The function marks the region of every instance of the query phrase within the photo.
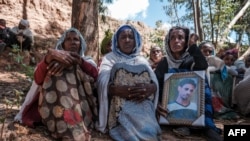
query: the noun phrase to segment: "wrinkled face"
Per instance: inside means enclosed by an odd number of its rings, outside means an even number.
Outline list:
[[[154,62],[159,62],[161,59],[163,55],[162,52],[163,51],[159,48],[155,48],[151,50],[150,53],[150,59]]]
[[[118,37],[118,47],[120,48],[121,52],[125,53],[126,54],[131,54],[135,46],[135,39],[132,29],[126,29],[122,31],[121,32]]]
[[[211,56],[213,51],[213,47],[209,46],[211,45],[204,44],[201,48],[201,50],[202,54],[206,57]]]
[[[184,50],[185,44],[185,32],[183,30],[179,29],[174,29],[170,34],[170,48],[173,54],[173,56],[180,56]]]
[[[234,56],[230,54],[226,55],[223,59],[223,60],[227,66],[229,66],[233,65],[233,64],[235,60]]]
[[[182,86],[178,86],[178,91],[180,96],[182,100],[186,100],[190,99],[194,92],[195,88],[196,87],[191,84],[185,84]]]
[[[79,53],[80,51],[80,38],[77,34],[76,32],[68,32],[66,35],[65,39],[63,43],[63,46],[64,50],[68,51],[75,52]]]

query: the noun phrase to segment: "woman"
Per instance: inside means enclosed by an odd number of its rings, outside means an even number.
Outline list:
[[[44,124],[55,139],[80,141],[81,140],[90,140],[90,130],[93,125],[95,114],[97,114],[95,100],[93,96],[91,84],[97,79],[98,72],[96,67],[82,58],[86,49],[86,45],[82,36],[78,30],[74,28],[69,28],[61,37],[57,43],[56,50],[50,49],[42,61],[38,64],[34,74],[35,83],[42,87],[41,88],[39,100],[38,110]]]
[[[98,95],[100,107],[99,108],[99,121],[96,126],[96,129],[104,133],[108,130],[112,139],[121,141],[154,140],[160,140],[159,136],[161,133],[160,127],[155,116],[155,111],[158,98],[157,91],[158,85],[156,77],[147,60],[147,59],[139,55],[141,48],[141,37],[136,29],[129,25],[120,26],[112,38],[112,51],[106,55],[104,57],[100,67],[98,79]]]
[[[250,113],[250,97],[249,92],[250,94],[250,86],[249,88],[250,82],[250,70],[249,66],[246,70],[245,74],[244,72],[244,76],[243,80],[242,80],[237,84],[236,85],[234,89],[234,93],[235,103],[237,105],[237,109],[241,115],[249,117]]]
[[[212,92],[212,104],[214,109],[215,117],[221,119],[234,119],[239,118],[239,117],[236,112],[234,112],[231,108],[232,101],[233,83],[233,76],[228,73],[227,68],[223,60],[222,60],[214,55],[215,54],[215,50],[214,46],[211,42],[207,41],[203,41],[199,46],[200,49],[203,55],[205,56],[209,66],[207,70],[207,74]]]
[[[161,48],[162,47],[156,46],[155,46],[151,48],[150,51],[150,55],[148,60],[153,70],[155,70],[155,68],[156,68],[158,64],[161,60],[163,57],[163,52]]]
[[[194,44],[191,46],[187,45],[189,44],[189,37],[190,32],[188,28],[182,27],[180,27],[176,26],[178,27],[173,27],[171,28],[166,36],[165,41],[166,56],[164,58],[158,65],[155,71],[157,77],[159,82],[159,89],[160,93],[158,110],[160,114],[165,115],[163,112],[164,112],[163,107],[160,106],[161,102],[162,93],[164,84],[164,77],[165,73],[172,73],[190,71],[206,70],[208,66],[207,62],[205,58],[202,54],[198,47]],[[213,138],[213,140],[222,140],[218,133],[221,133],[221,130],[216,127],[213,120],[213,111],[211,103],[211,94],[210,89],[207,82],[206,84],[205,82],[205,124],[208,129],[207,131],[206,129],[207,136]],[[180,128],[174,129],[174,132],[178,133],[180,135],[187,135],[191,134],[189,129],[184,127],[185,128]]]

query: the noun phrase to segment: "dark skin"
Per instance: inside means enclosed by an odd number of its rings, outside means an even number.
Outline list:
[[[179,29],[177,29],[173,30],[170,34],[170,43],[169,43],[172,54],[175,59],[180,59],[181,55],[182,55],[185,48],[184,47],[186,46],[184,46],[186,42],[185,39],[185,32],[183,30]]]
[[[118,86],[112,85],[109,86],[109,94],[112,96],[118,96],[125,99],[134,101],[139,102],[141,102],[146,99],[151,95],[155,93],[157,89],[156,85],[153,83],[145,84],[147,83],[139,83],[134,86],[130,86],[126,85],[127,86],[122,85]],[[118,45],[120,49],[123,53],[128,54],[132,53],[133,50],[135,46],[135,38],[133,33],[131,29],[126,29],[120,33],[118,39]]]
[[[49,73],[52,75],[59,73],[64,69],[73,65],[80,64],[78,65],[82,64],[82,60],[83,61],[79,55],[80,49],[80,37],[74,32],[71,32],[67,33],[66,37],[63,43],[63,46],[64,50],[60,50],[48,49],[48,52],[45,58],[45,62],[48,64],[49,64],[47,68]]]
[[[171,51],[172,54],[175,59],[180,59],[185,49],[185,45],[187,41],[186,42],[185,36],[185,32],[181,29],[174,29],[170,34],[170,42],[169,44]],[[159,120],[160,115],[166,117],[167,117],[168,113],[168,111],[166,110],[167,109],[161,106],[163,105],[159,104],[157,106],[157,114],[158,112],[157,116]],[[192,41],[190,44],[194,44]]]
[[[150,55],[150,59],[155,63],[152,65],[151,66],[153,69],[157,67],[158,64],[161,60],[163,56],[163,55],[162,51],[160,47],[156,47],[152,49],[151,48]]]

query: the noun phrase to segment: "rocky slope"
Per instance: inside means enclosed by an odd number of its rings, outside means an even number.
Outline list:
[[[30,27],[34,34],[35,38],[35,49],[42,47],[42,49],[49,47],[53,47],[57,38],[62,34],[64,30],[69,28],[71,25],[71,12],[72,0],[12,0],[0,0],[0,17],[7,20],[7,26],[12,27],[18,24],[21,18],[28,19],[30,22]],[[108,17],[107,16],[105,24],[99,17],[99,42],[104,38],[105,31],[109,29],[114,32],[120,25],[125,23],[129,23],[135,26],[142,35],[143,45],[143,53],[147,56],[149,52],[148,51],[151,46],[154,45],[150,40],[151,36],[150,35],[154,34],[156,29],[154,29],[141,22],[137,21],[121,21]],[[164,34],[162,38],[164,38]]]

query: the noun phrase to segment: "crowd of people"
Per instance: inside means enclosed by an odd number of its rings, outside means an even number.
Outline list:
[[[153,46],[150,50],[149,58],[140,55],[143,43],[140,34],[134,26],[127,24],[123,24],[114,33],[108,34],[102,44],[101,51],[103,57],[96,64],[93,59],[84,55],[87,46],[81,33],[76,28],[71,28],[65,31],[55,46],[55,49],[48,49],[47,53],[41,62],[37,64],[34,73],[34,81],[19,112],[14,120],[30,127],[34,127],[40,125],[46,126],[51,136],[56,139],[61,140],[73,140],[78,141],[91,139],[91,131],[95,130],[108,135],[114,140],[121,141],[137,141],[141,140],[156,141],[161,141],[162,126],[168,126],[159,121],[159,117],[186,118],[197,119],[198,104],[193,103],[190,99],[199,85],[192,79],[182,79],[179,83],[175,99],[166,107],[162,106],[164,101],[162,98],[166,74],[175,73],[201,71],[205,71],[206,76],[204,82],[204,121],[205,125],[201,127],[195,127],[184,125],[174,126],[172,131],[176,134],[183,136],[189,136],[193,130],[198,129],[208,140],[215,141],[223,141],[222,130],[215,125],[214,118],[234,119],[240,116],[233,105],[237,107],[242,115],[246,115],[250,114],[249,106],[250,98],[242,93],[249,93],[250,89],[246,86],[250,83],[249,74],[250,55],[248,55],[242,60],[240,65],[234,64],[238,58],[236,50],[230,50],[226,51],[220,57],[216,56],[216,51],[213,43],[206,41],[198,42],[199,36],[195,34],[191,34],[189,29],[185,27],[177,26],[171,28],[165,37],[165,47]],[[1,42],[0,47],[15,43],[22,46],[24,50],[30,50],[34,41],[32,34],[29,29],[29,21],[22,19],[17,27],[12,29],[6,28],[5,20],[0,20],[1,28],[7,31],[8,36],[1,36]],[[236,84],[234,80],[240,74],[244,74],[243,80]],[[181,114],[171,114],[172,110],[182,110]],[[183,114],[185,110],[190,110],[187,115]],[[10,39],[8,38],[14,35],[14,40]],[[225,91],[225,87],[231,88]]]

